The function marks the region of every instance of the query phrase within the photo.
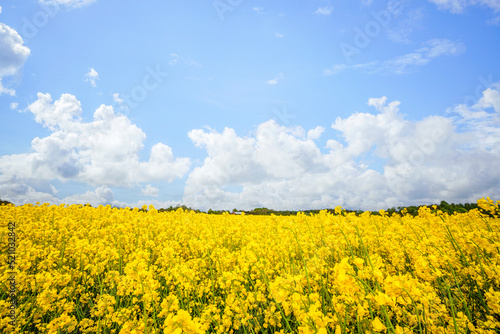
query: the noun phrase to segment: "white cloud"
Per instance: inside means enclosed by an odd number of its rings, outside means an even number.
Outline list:
[[[428,64],[432,59],[443,56],[457,56],[465,52],[466,49],[464,43],[451,41],[447,39],[433,39],[426,42],[423,47],[411,53],[383,62],[380,67],[374,69],[374,71],[379,71],[392,72],[398,74],[406,73],[409,70],[418,66],[422,66]]]
[[[473,131],[476,135],[477,140],[466,145],[469,146],[475,146],[484,151],[500,152],[500,83],[493,84],[482,93],[482,97],[473,105],[469,107],[465,105],[459,105],[449,111],[455,116],[455,123]],[[494,112],[489,112],[488,109],[493,109]]]
[[[227,128],[221,133],[211,130],[193,130],[188,134],[194,145],[206,149],[207,155],[202,166],[195,168],[188,177],[183,201],[192,208],[213,209],[269,207],[277,209],[300,209],[334,207],[338,204],[348,208],[377,209],[395,206],[438,202],[444,199],[453,202],[472,202],[483,196],[500,197],[500,177],[496,168],[500,163],[500,84],[487,89],[473,107],[458,106],[452,110],[452,117],[430,116],[418,121],[408,121],[399,112],[400,105],[398,101],[388,102],[386,97],[369,99],[367,104],[375,109],[376,113],[355,113],[345,119],[339,118],[331,125],[341,136],[342,142],[332,138],[326,140],[326,153],[313,141],[325,132],[321,126],[307,131],[303,129],[282,126],[274,121],[263,122],[251,137],[239,137],[233,129]],[[384,162],[383,170],[376,170],[360,162],[360,157],[370,155]]]
[[[10,104],[10,108],[13,110],[17,109],[19,104],[15,102],[13,102]]]
[[[270,85],[274,85],[278,84],[280,80],[284,78],[284,74],[282,73],[278,73],[274,78],[266,81],[266,83]]]
[[[415,52],[422,54],[425,58],[434,58],[439,56],[446,55],[450,56],[450,55],[454,56],[462,54],[466,49],[464,44],[460,42],[454,42],[450,40],[446,39],[433,39],[426,42],[424,47]]]
[[[346,69],[360,69],[370,74],[384,72],[398,74],[403,74],[415,69],[417,67],[426,65],[435,58],[443,56],[457,56],[465,52],[466,48],[464,44],[460,42],[456,42],[446,39],[433,39],[424,43],[423,47],[412,52],[386,61],[373,61],[366,63],[350,65],[342,64],[337,64],[323,71],[323,75],[334,75]]]
[[[279,33],[276,32],[275,35],[276,38],[282,38],[285,36],[283,34]]]
[[[414,9],[408,12],[406,16],[395,22],[391,25],[387,26],[387,35],[388,39],[394,42],[399,43],[409,44],[411,42],[409,38],[410,36],[416,28],[422,27],[421,22],[424,17],[423,9],[419,8],[418,9]]]
[[[2,13],[2,7],[0,5],[0,13]]]
[[[319,126],[315,127],[317,128],[312,129],[307,132],[307,138],[311,140],[317,140],[325,130],[323,127]]]
[[[118,104],[121,105],[125,102],[124,101],[121,97],[120,99],[119,93],[114,93],[113,96],[113,101]]]
[[[45,203],[61,204],[60,199],[55,196],[57,191],[55,189],[48,181],[36,179],[22,179],[14,177],[10,177],[0,173],[0,192],[2,195],[2,199],[8,200],[16,204],[35,203],[39,201]]]
[[[147,196],[156,197],[159,195],[159,189],[158,189],[154,187],[149,184],[142,188],[141,190],[143,194],[143,195]]]
[[[52,5],[63,6],[70,9],[75,8],[80,8],[91,4],[97,0],[39,0],[39,3],[46,5]]]
[[[449,10],[453,13],[461,13],[465,7],[468,1],[464,0],[429,0],[429,1],[434,3],[441,9]]]
[[[24,43],[20,35],[12,28],[0,22],[0,96],[3,94],[15,95],[15,90],[3,86],[3,79],[6,77],[14,76],[20,73],[20,71],[30,54],[30,49],[22,44]]]
[[[93,191],[89,191],[83,194],[78,194],[66,197],[62,201],[63,203],[68,204],[89,204],[95,207],[101,205],[113,205],[120,206],[120,203],[114,200],[114,194],[112,190],[106,186],[100,186]]]
[[[178,62],[180,58],[178,54],[173,53],[172,55],[171,53],[171,58],[173,58],[169,61],[169,65],[174,65]]]
[[[385,97],[368,99],[368,105],[374,112],[357,112],[345,118],[337,118],[330,126],[338,135],[326,135],[323,126],[307,129],[280,125],[274,120],[263,122],[250,136],[240,136],[230,127],[221,131],[195,129],[187,133],[194,145],[206,151],[207,156],[201,165],[191,170],[186,182],[182,204],[201,209],[218,209],[267,207],[277,209],[304,209],[334,207],[338,205],[354,209],[377,209],[395,206],[438,202],[444,200],[451,202],[472,202],[483,196],[500,197],[500,178],[497,167],[500,163],[500,82],[486,88],[473,106],[460,105],[453,107],[446,116],[431,116],[415,121],[407,120],[400,112],[400,101],[390,101]],[[35,202],[109,204],[119,206],[139,206],[152,203],[156,208],[180,205],[182,202],[140,201],[131,205],[116,200],[110,187],[137,187],[142,183],[142,192],[147,196],[159,196],[159,190],[149,184],[156,181],[169,181],[182,176],[189,170],[189,159],[174,159],[170,148],[162,143],[154,145],[148,161],[139,161],[138,155],[143,148],[145,134],[126,117],[115,113],[110,106],[102,106],[95,110],[93,121],[83,122],[80,102],[67,93],[53,103],[49,94],[39,94],[38,100],[28,107],[38,121],[52,133],[47,137],[33,139],[33,152],[0,157],[0,191],[2,198],[17,203]],[[94,190],[60,199],[50,181],[55,179],[95,185]],[[383,168],[375,168],[365,161],[367,156],[383,163]],[[449,47],[435,53],[446,53]],[[422,108],[428,108],[423,100]]]
[[[330,15],[333,9],[334,8],[330,6],[326,6],[324,7],[320,7],[314,12],[315,14],[324,15]]]
[[[171,55],[171,60],[169,61],[169,65],[171,65],[182,64],[187,66],[202,67],[202,64],[193,59],[181,57],[180,55],[173,53]]]
[[[331,67],[332,68],[324,69],[323,74],[329,76],[329,75],[333,75],[339,73],[349,67],[345,64],[336,64]]]
[[[494,12],[500,12],[500,0],[428,0],[437,5],[439,9],[448,10],[455,14],[462,13],[467,6],[472,5],[476,5],[476,4],[488,7],[494,10]]]
[[[261,14],[263,11],[263,7],[253,7],[253,12],[254,10],[257,14]]]
[[[488,24],[493,25],[500,25],[500,16],[497,16],[487,21]]]
[[[374,0],[361,0],[362,5],[367,6],[371,5],[373,1]]]
[[[85,81],[90,83],[92,87],[96,87],[96,80],[100,79],[99,78],[99,75],[97,71],[93,68],[90,68],[88,73],[85,74]]]
[[[139,161],[139,155],[144,146],[145,134],[125,116],[114,112],[111,106],[102,105],[95,111],[93,121],[84,122],[81,117],[82,111],[80,102],[73,95],[64,94],[54,103],[50,95],[39,93],[37,101],[28,106],[28,110],[35,116],[35,120],[51,132],[49,136],[42,138],[34,138],[32,142],[33,153],[26,153],[0,157],[0,173],[6,182],[16,182],[20,180],[36,179],[65,181],[71,180],[97,186],[113,186],[130,187],[142,182],[163,181],[171,181],[184,175],[189,169],[190,160],[186,158],[174,158],[171,148],[162,143],[158,143],[152,146],[149,161]]]

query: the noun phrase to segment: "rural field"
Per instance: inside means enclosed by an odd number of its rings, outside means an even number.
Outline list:
[[[0,333],[336,333],[498,333],[500,329],[500,232],[499,203],[486,198],[478,200],[479,209],[451,215],[429,207],[422,207],[416,216],[405,213],[353,214],[336,207],[335,214],[324,211],[314,215],[299,214],[292,216],[213,215],[184,210],[160,212],[151,206],[143,210],[75,205],[0,205],[2,284],[0,290]]]

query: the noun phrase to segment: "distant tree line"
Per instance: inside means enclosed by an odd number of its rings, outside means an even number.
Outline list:
[[[457,204],[453,203],[450,204],[445,201],[441,201],[440,204],[426,205],[424,206],[431,208],[433,212],[437,212],[438,210],[451,215],[455,213],[465,213],[474,209],[478,209],[483,213],[489,215],[489,213],[480,209],[476,203]],[[274,210],[263,207],[250,210],[241,210],[233,209],[231,213],[240,213],[244,212],[247,215],[269,215],[273,214],[279,216],[297,215],[297,213],[301,212],[307,215],[317,214],[322,210],[302,210],[298,211],[288,210]],[[413,216],[417,215],[420,208],[425,205],[419,205],[421,206],[394,207],[386,209],[385,212],[390,215],[397,213],[401,214],[404,212]],[[157,210],[160,212],[167,212],[174,211],[181,209],[198,213],[203,212],[200,210],[191,208],[184,205],[178,206],[171,206],[167,208],[161,208]],[[229,213],[229,210],[214,210],[210,209],[206,212],[209,214],[218,214]],[[353,213],[357,215],[360,215],[367,211],[357,210],[341,210],[346,213]],[[11,202],[0,199],[0,205],[12,204]],[[380,215],[380,212],[376,211],[368,211],[374,215]],[[335,209],[325,209],[330,213],[335,214]],[[139,211],[145,211],[142,207]]]
[[[431,208],[435,213],[439,210],[443,212],[451,215],[455,213],[465,213],[474,209],[480,209],[476,203],[457,204],[453,203],[450,204],[445,201],[441,201],[440,204],[400,207],[394,207],[384,210],[389,216],[396,213],[401,214],[404,212],[413,216],[417,215],[420,208],[425,206]],[[257,208],[250,210],[241,210],[233,209],[233,213],[238,212],[243,212],[247,215],[269,215],[273,214],[278,216],[289,215],[295,215],[300,212],[309,215],[317,214],[322,210],[302,210],[298,211],[288,210],[275,210],[262,207],[264,208]],[[367,211],[359,210],[351,210],[343,209],[342,211],[346,213],[353,213],[357,215],[361,215]],[[229,211],[225,210],[215,210],[209,209],[207,213],[212,214],[221,214]],[[380,211],[368,211],[369,212],[374,215],[380,215]],[[330,213],[335,214],[335,209],[325,209]]]
[[[193,209],[184,205],[179,205],[181,206],[174,206],[176,207],[171,206],[165,209],[165,208],[158,209],[158,212],[166,212],[175,211],[179,209],[181,209],[189,211],[193,211],[197,213],[199,213],[203,212],[197,209]]]
[[[13,204],[11,202],[3,200],[2,201],[0,197],[0,205],[2,205]]]

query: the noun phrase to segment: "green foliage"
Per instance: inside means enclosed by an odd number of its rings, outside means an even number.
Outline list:
[[[11,202],[3,200],[2,201],[0,197],[0,205],[2,205],[13,204]]]

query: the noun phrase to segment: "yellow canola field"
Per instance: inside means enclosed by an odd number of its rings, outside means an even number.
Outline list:
[[[474,210],[461,214],[448,215],[429,207],[422,207],[416,217],[405,214],[354,215],[337,208],[335,215],[324,211],[312,216],[301,214],[294,216],[211,215],[189,211],[159,212],[151,206],[148,211],[106,207],[30,205],[0,207],[1,263],[0,333],[342,333],[500,333],[500,235],[499,202],[481,198],[477,203],[489,212]],[[12,275],[15,276],[15,326],[10,312]],[[15,256],[15,275],[9,266],[9,256]],[[9,238],[15,238],[15,249],[8,248]]]

